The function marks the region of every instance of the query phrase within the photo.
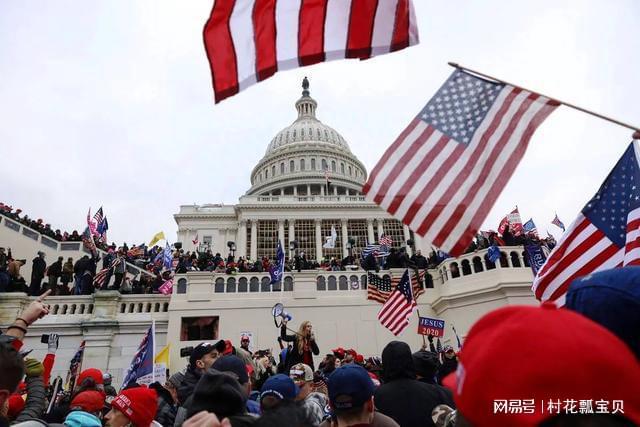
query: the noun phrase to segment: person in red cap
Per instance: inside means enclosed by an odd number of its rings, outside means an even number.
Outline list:
[[[632,352],[618,337],[602,326],[581,315],[566,309],[557,309],[553,303],[544,303],[541,307],[515,306],[500,308],[485,315],[473,325],[464,343],[457,371],[444,379],[444,384],[452,390],[458,411],[456,425],[485,426],[531,426],[590,425],[607,426],[640,425],[640,365]],[[506,358],[504,348],[510,348]]]
[[[93,382],[98,386],[103,386],[103,373],[99,369],[93,368],[89,368],[82,371],[78,376],[76,384],[79,386],[81,386],[85,379],[89,378],[93,379]]]
[[[155,390],[144,387],[137,387],[123,390],[119,395],[115,397],[111,403],[112,408],[109,413],[105,416],[106,425],[110,427],[124,427],[130,424],[136,427],[148,427],[152,425],[159,425],[154,420],[158,405],[157,400],[157,394]]]

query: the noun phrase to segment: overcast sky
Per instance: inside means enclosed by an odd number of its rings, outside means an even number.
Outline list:
[[[640,2],[633,0],[442,1],[414,0],[422,43],[415,47],[367,61],[336,61],[283,72],[214,106],[210,74],[202,42],[202,28],[210,12],[212,0],[131,0],[87,1],[3,0],[0,4],[0,199],[63,230],[82,229],[87,209],[103,206],[110,222],[110,241],[140,243],[162,229],[172,242],[177,228],[173,219],[181,204],[234,203],[250,187],[250,171],[263,155],[273,135],[296,119],[293,103],[299,98],[301,78],[309,76],[320,119],[341,133],[369,172],[386,148],[417,113],[452,71],[446,61],[454,61],[535,90],[640,126],[640,75],[638,22]],[[559,230],[549,223],[556,211],[567,226],[592,196],[631,140],[631,131],[563,107],[552,114],[533,137],[527,153],[485,222],[485,228],[496,228],[501,217],[518,205],[525,222],[531,216],[543,233],[547,229],[559,237]]]

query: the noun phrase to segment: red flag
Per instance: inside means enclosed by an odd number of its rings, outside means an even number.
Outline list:
[[[211,70],[216,103],[245,89],[249,86],[266,79],[279,71],[342,58],[358,58],[363,59],[403,49],[419,42],[417,23],[411,0],[342,0],[338,1],[318,0],[313,1],[271,0],[216,0],[203,32],[204,43]]]

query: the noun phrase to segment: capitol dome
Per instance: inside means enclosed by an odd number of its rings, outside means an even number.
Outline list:
[[[302,96],[295,104],[298,116],[293,123],[276,134],[269,144],[264,156],[252,171],[251,178],[252,186],[247,195],[359,195],[366,178],[366,171],[363,164],[353,155],[345,139],[335,130],[316,118],[317,102],[310,96],[308,79],[305,77],[302,85],[303,89]],[[327,176],[332,185],[326,187]]]

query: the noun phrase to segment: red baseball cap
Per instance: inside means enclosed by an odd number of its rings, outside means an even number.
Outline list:
[[[521,306],[509,306],[492,311],[476,322],[470,330],[461,352],[457,372],[446,377],[443,383],[453,391],[456,405],[463,417],[476,427],[504,425],[533,426],[556,415],[577,412],[583,401],[590,401],[594,412],[598,401],[606,401],[610,414],[616,405],[613,401],[623,401],[623,416],[640,424],[640,395],[637,388],[640,383],[640,365],[634,355],[620,339],[600,325],[570,310],[556,308],[553,303],[545,303],[541,307]]]
[[[223,352],[223,355],[228,355],[233,354],[233,346],[231,341],[230,340],[226,340],[224,341],[225,345],[225,348]]]

